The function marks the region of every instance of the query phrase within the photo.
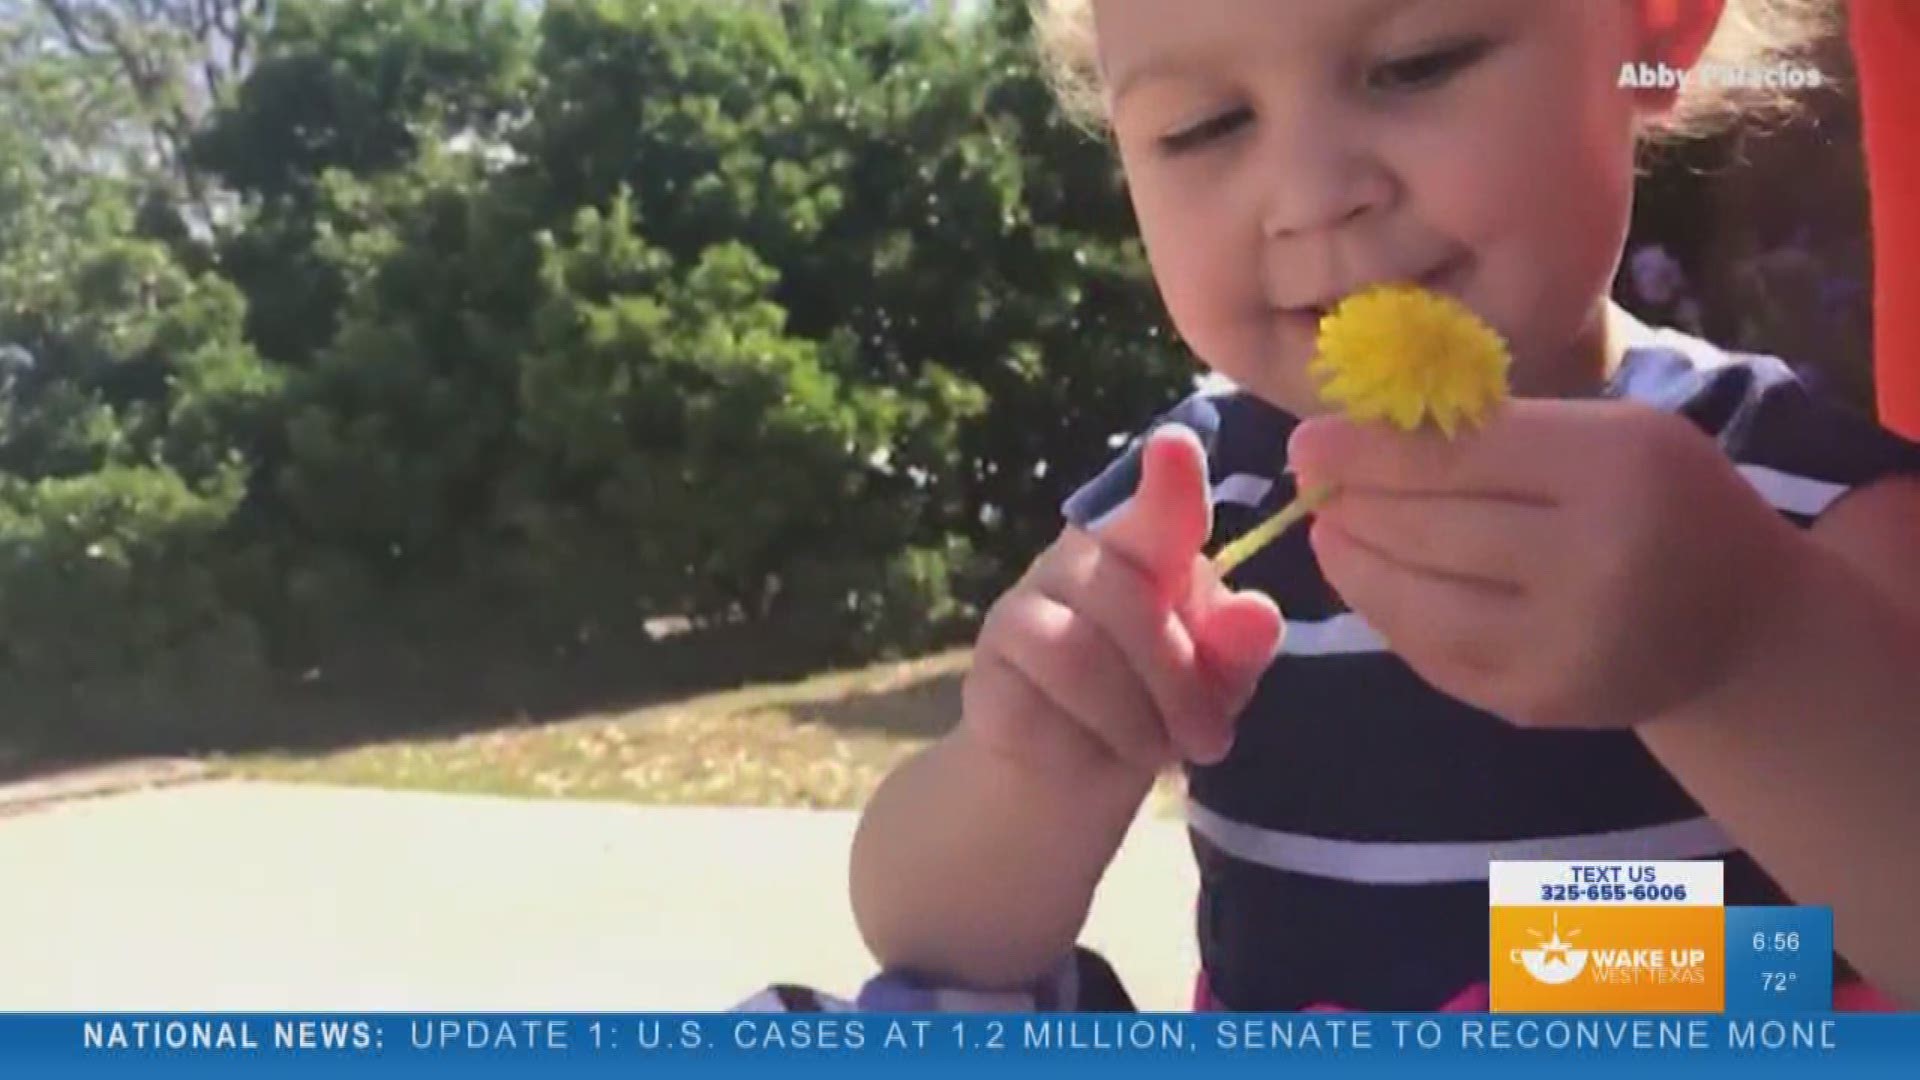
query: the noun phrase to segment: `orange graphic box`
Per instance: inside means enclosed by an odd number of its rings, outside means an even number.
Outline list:
[[[1490,908],[1491,1009],[1496,1012],[1675,1012],[1698,1013],[1723,1011],[1725,999],[1725,913],[1720,906],[1506,906]]]

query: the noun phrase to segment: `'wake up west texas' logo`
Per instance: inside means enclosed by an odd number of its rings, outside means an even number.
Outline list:
[[[1576,948],[1569,942],[1561,939],[1558,914],[1553,915],[1553,927],[1551,937],[1541,942],[1537,947],[1511,950],[1511,957],[1522,965],[1526,972],[1542,984],[1556,986],[1573,981],[1585,970],[1589,951]],[[1537,938],[1541,936],[1538,931],[1530,930],[1529,934]],[[1580,931],[1569,931],[1569,937],[1577,937]]]
[[[1557,1012],[1712,1012],[1724,1008],[1724,909],[1717,907],[1590,906],[1564,907],[1494,907],[1490,914],[1491,1005],[1494,1011]]]

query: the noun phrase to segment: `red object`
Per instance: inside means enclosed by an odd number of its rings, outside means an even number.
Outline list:
[[[1851,44],[1858,72],[1870,198],[1874,272],[1874,359],[1878,409],[1883,423],[1909,438],[1920,439],[1920,130],[1920,15],[1920,4],[1912,0],[1850,0]]]

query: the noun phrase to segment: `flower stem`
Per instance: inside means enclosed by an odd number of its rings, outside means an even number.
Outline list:
[[[1276,539],[1294,524],[1308,516],[1334,495],[1335,489],[1330,485],[1323,485],[1302,491],[1292,502],[1256,527],[1221,550],[1213,559],[1213,567],[1223,577]]]

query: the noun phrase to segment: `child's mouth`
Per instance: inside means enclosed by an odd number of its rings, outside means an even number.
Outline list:
[[[1323,320],[1348,297],[1391,282],[1383,281],[1359,287],[1330,301],[1280,309],[1288,316],[1316,325]],[[1462,261],[1458,259],[1452,259],[1415,278],[1398,280],[1435,292],[1450,292],[1447,286],[1455,281]]]

